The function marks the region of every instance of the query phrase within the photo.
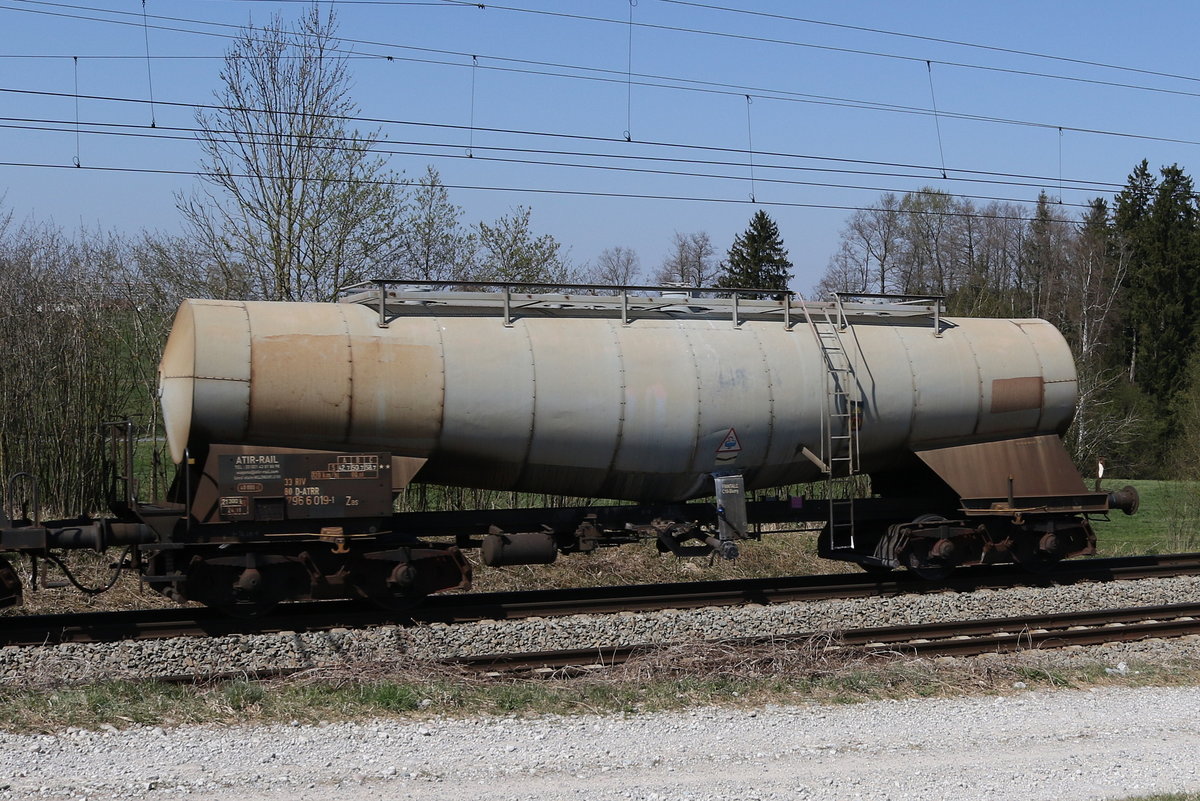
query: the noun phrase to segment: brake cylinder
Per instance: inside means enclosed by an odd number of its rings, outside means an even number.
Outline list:
[[[484,564],[491,567],[511,565],[536,564],[551,564],[557,559],[558,550],[554,538],[548,533],[523,533],[519,534],[493,533],[484,537],[481,549]]]

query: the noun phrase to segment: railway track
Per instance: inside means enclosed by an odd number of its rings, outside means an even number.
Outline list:
[[[1200,604],[1177,604],[1049,615],[1043,615],[846,630],[833,637],[812,632],[781,636],[737,638],[717,641],[722,645],[738,648],[806,645],[821,637],[825,651],[885,652],[908,655],[963,656],[1134,641],[1146,639],[1200,635]],[[477,670],[493,672],[585,670],[619,665],[639,655],[652,652],[657,646],[638,645],[597,649],[562,650],[549,652],[485,655],[452,659],[451,663]]]
[[[942,582],[929,582],[902,571],[880,576],[865,573],[574,589],[430,596],[419,606],[400,614],[352,601],[285,604],[269,616],[241,620],[207,608],[179,608],[84,614],[0,617],[0,646],[33,646],[71,642],[111,642],[121,640],[325,630],[417,622],[465,622],[482,620],[728,605],[781,603],[793,601],[1034,586],[1200,574],[1200,553],[1108,559],[1081,560],[1060,564],[1053,575],[1033,575],[1007,565],[961,569]]]

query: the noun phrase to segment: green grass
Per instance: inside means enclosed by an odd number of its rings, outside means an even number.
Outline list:
[[[1136,515],[1128,516],[1120,512],[1113,513],[1108,522],[1100,521],[1095,524],[1099,554],[1103,556],[1188,552],[1200,551],[1200,485],[1196,482],[1162,481],[1130,481],[1106,479],[1103,486],[1107,490],[1116,490],[1129,483],[1139,491],[1140,507]]]
[[[830,657],[818,647],[803,649],[768,648],[731,652],[714,646],[655,651],[620,668],[565,680],[478,676],[430,665],[388,670],[379,668],[269,681],[240,680],[194,685],[147,682],[114,682],[49,689],[37,686],[0,688],[0,730],[14,732],[54,732],[70,727],[94,729],[258,722],[315,724],[377,717],[412,719],[439,716],[641,713],[707,705],[748,708],[769,704],[843,704],[886,699],[946,697],[1099,686],[1169,686],[1200,682],[1200,667],[1193,663],[1133,664],[1125,675],[1109,675],[1101,662],[1066,668],[1015,659],[942,662],[871,657]]]

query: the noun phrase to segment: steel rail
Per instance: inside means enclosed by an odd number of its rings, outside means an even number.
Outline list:
[[[597,613],[747,604],[764,604],[814,600],[1027,587],[1044,587],[1090,581],[1110,581],[1200,574],[1200,553],[1083,560],[1061,563],[1052,574],[1033,574],[1015,565],[983,566],[961,569],[940,581],[926,580],[904,570],[885,574],[862,573],[568,589],[496,594],[472,594],[430,597],[426,606],[413,611],[413,618],[425,622],[464,622],[472,620]]]
[[[1008,565],[960,569],[941,582],[930,582],[903,571],[883,575],[862,573],[491,593],[468,593],[427,597],[421,604],[404,611],[390,611],[355,601],[304,602],[283,604],[271,615],[246,619],[232,617],[213,608],[189,607],[113,612],[0,617],[0,647],[12,645],[32,646],[72,642],[97,642],[189,636],[200,637],[292,631],[315,631],[383,625],[440,622],[451,623],[493,619],[611,613],[621,611],[779,603],[796,601],[1036,586],[1200,574],[1200,553],[1067,561],[1049,575],[1034,575]]]
[[[1200,604],[1191,603],[1047,615],[1038,615],[845,630],[840,632],[810,632],[782,635],[715,640],[708,643],[738,648],[807,644],[827,639],[822,650],[917,655],[962,656],[1036,650],[1040,649],[1196,635],[1200,634]],[[555,651],[482,655],[450,659],[446,662],[481,671],[566,670],[613,666],[669,646],[645,644]]]

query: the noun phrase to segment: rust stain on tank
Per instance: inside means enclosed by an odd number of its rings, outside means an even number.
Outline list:
[[[1039,409],[1042,407],[1044,398],[1044,382],[1041,376],[996,379],[992,380],[992,394],[990,412],[999,413]]]
[[[344,335],[318,335],[292,334],[285,337],[256,338],[253,342],[252,365],[255,384],[263,377],[276,374],[286,379],[290,391],[303,394],[303,401],[338,408],[349,402],[350,361]],[[269,393],[274,387],[269,386],[261,388]]]
[[[256,441],[286,445],[295,442],[298,446],[319,445],[330,432],[344,433],[351,392],[351,367],[344,334],[292,334],[288,336],[258,336],[251,340],[251,428],[257,432]]]

